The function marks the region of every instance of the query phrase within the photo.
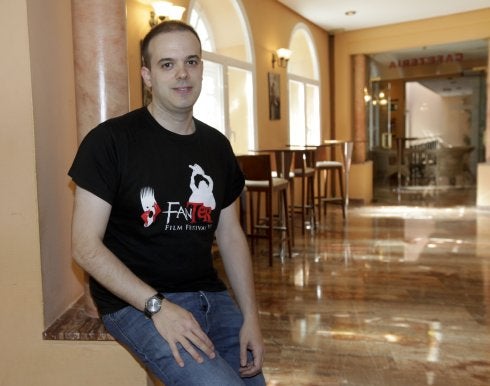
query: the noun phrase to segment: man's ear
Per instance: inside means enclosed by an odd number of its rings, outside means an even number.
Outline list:
[[[141,69],[141,75],[143,80],[146,87],[151,88],[152,84],[151,83],[151,70],[146,67],[143,66]]]

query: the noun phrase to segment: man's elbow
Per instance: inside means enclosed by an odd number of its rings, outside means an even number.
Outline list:
[[[77,237],[72,237],[72,247],[71,249],[73,258],[76,263],[86,270],[89,271],[98,254],[99,249],[94,243],[84,239]]]

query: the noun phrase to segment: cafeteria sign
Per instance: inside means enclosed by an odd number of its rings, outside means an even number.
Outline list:
[[[395,68],[417,67],[418,66],[430,65],[449,64],[463,61],[463,53],[453,53],[455,54],[437,55],[406,59],[401,59],[397,61],[392,61],[389,66],[390,69]]]

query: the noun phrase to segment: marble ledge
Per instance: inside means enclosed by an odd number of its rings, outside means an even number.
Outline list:
[[[114,341],[114,338],[107,332],[100,319],[91,317],[85,312],[83,304],[83,298],[81,298],[57,320],[43,332],[43,339],[46,340],[83,341]]]

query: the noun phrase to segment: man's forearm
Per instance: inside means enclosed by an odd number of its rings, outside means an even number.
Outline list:
[[[102,242],[111,208],[109,204],[87,191],[77,187],[75,198],[72,232],[72,250],[75,261],[91,276],[111,292],[136,308],[142,310],[146,299],[154,294],[155,290],[141,280],[124,265]]]

